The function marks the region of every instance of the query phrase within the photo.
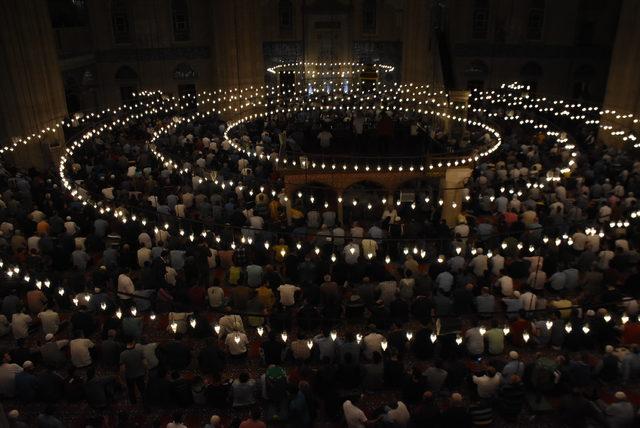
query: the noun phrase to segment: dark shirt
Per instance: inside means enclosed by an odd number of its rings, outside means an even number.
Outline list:
[[[277,365],[281,364],[282,360],[282,353],[284,349],[284,344],[277,340],[272,341],[268,340],[262,344],[262,348],[264,356],[265,364],[268,366],[273,364]]]
[[[112,339],[107,339],[102,342],[100,346],[101,363],[106,367],[117,367],[119,363],[120,355],[124,348],[123,344]]]
[[[38,391],[41,400],[47,403],[54,403],[61,399],[64,395],[64,379],[54,372],[48,370],[41,373],[37,376],[38,382]]]
[[[15,393],[16,397],[19,401],[26,402],[31,402],[35,400],[37,395],[38,389],[38,381],[36,377],[31,373],[24,371],[15,375]]]
[[[171,341],[163,343],[159,346],[159,350],[158,354],[160,361],[164,363],[169,368],[173,370],[180,370],[185,368],[190,364],[191,356],[189,348],[180,341],[172,340]]]

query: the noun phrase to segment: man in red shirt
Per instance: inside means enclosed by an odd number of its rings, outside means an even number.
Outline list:
[[[251,412],[251,416],[240,423],[239,428],[266,428],[266,423],[260,420],[261,413],[259,407],[254,407]]]

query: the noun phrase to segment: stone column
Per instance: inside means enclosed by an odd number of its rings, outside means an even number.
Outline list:
[[[447,224],[451,227],[456,225],[457,216],[461,213],[462,200],[463,194],[462,190],[464,181],[473,173],[471,168],[458,167],[456,168],[448,168],[443,179],[441,181],[441,198],[443,199],[442,218],[446,220]]]
[[[402,63],[402,82],[427,83],[434,85],[434,64],[437,59],[435,54],[437,51],[433,45],[437,41],[431,39],[433,33],[430,24],[431,2],[420,0],[406,0],[403,14]]]
[[[213,14],[212,19],[212,31],[216,82],[218,88],[228,88],[250,86],[258,86],[264,84],[264,77],[265,73],[262,46],[260,6],[261,2],[257,0],[213,0],[211,9]]]
[[[633,0],[623,0],[622,3],[616,37],[612,53],[606,92],[603,105],[605,109],[616,110],[621,113],[632,113],[637,117],[640,112],[640,54],[637,48],[640,44],[640,7],[640,2]],[[630,119],[622,120],[616,120],[615,116],[609,115],[602,115],[602,125],[611,125],[617,128],[635,129],[637,135],[640,130],[640,123],[634,122]],[[619,143],[619,138],[612,138],[609,132],[601,130],[599,136],[607,143]]]
[[[0,143],[5,146],[12,137],[25,137],[62,119],[67,115],[66,103],[62,79],[54,42],[54,38],[46,0],[2,0],[0,4],[0,99]],[[53,142],[64,143],[62,132],[56,134],[47,134],[44,144],[37,140],[21,146],[11,156],[16,165],[23,168],[34,167],[41,169],[49,165],[49,152],[48,143]]]

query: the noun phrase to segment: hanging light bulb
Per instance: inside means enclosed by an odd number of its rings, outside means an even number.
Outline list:
[[[551,330],[551,329],[553,326],[553,322],[549,320],[548,321],[547,320],[545,324],[547,329],[547,330]]]
[[[388,347],[388,343],[386,339],[383,339],[380,344],[383,351],[386,351],[387,347]]]
[[[260,337],[262,337],[264,333],[264,328],[262,326],[258,326],[257,328],[257,332]]]
[[[135,317],[137,314],[137,308],[134,306],[133,305],[130,309],[131,315]]]
[[[287,335],[286,331],[284,331],[281,333],[281,337],[283,342],[287,342],[288,335]]]
[[[197,325],[197,321],[195,317],[192,317],[189,322],[190,322],[190,326],[195,329],[196,325]]]
[[[307,346],[310,351],[313,347],[313,341],[311,340],[307,340]]]
[[[122,317],[122,310],[119,308],[118,308],[115,313],[116,317],[119,319],[123,318]]]
[[[462,344],[463,340],[461,336],[459,335],[458,334],[455,340],[457,345],[460,346]]]
[[[267,241],[265,241],[264,244],[265,249],[268,250],[269,250],[270,246],[270,243]]]
[[[627,314],[626,313],[622,315],[621,320],[621,321],[623,325],[626,324],[629,320],[629,318]]]
[[[529,341],[530,337],[529,333],[525,331],[522,336],[525,343],[527,343]]]
[[[234,340],[236,344],[239,344],[241,340],[240,334],[236,333],[234,335]]]
[[[362,334],[358,333],[356,335],[356,340],[358,344],[360,344],[362,340],[363,337]]]
[[[103,311],[106,310],[107,306],[106,302],[101,302],[100,306]]]
[[[507,335],[510,333],[510,329],[508,325],[505,325],[502,330],[504,335],[506,336]]]
[[[214,326],[214,330],[217,335],[219,335],[221,330],[221,328],[219,324],[217,322]]]
[[[437,339],[437,336],[435,332],[432,332],[430,335],[430,341],[433,343],[435,343]]]
[[[411,341],[413,337],[413,333],[411,331],[407,331],[406,333],[406,337],[408,341]]]
[[[337,332],[334,330],[330,332],[330,336],[333,341],[335,342],[337,338]]]
[[[149,316],[149,317],[151,321],[155,321],[156,317],[156,314],[153,312],[151,312]]]
[[[584,334],[588,334],[590,331],[589,325],[587,324],[585,324],[582,328],[582,332],[583,330]]]
[[[605,314],[603,318],[605,322],[609,323],[611,320],[611,315],[607,313],[608,314]]]
[[[572,329],[572,326],[570,322],[569,322],[565,325],[565,329],[566,333],[571,333]]]

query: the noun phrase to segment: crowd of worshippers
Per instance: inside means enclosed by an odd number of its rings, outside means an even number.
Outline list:
[[[462,132],[455,138],[444,132],[442,124],[426,119],[425,116],[379,109],[358,111],[344,110],[321,111],[317,110],[306,111],[297,106],[293,106],[294,112],[273,114],[266,119],[255,120],[246,124],[246,129],[253,140],[268,144],[277,143],[279,153],[288,152],[298,155],[303,152],[329,154],[334,153],[349,154],[354,153],[380,156],[392,152],[393,155],[418,155],[458,152],[468,149],[472,142],[478,142],[478,136],[474,140],[470,132]]]
[[[618,150],[596,146],[580,155],[572,176],[538,187],[526,186],[538,173],[559,165],[566,156],[562,148],[539,136],[507,138],[501,162],[480,164],[468,184],[469,198],[455,227],[449,229],[432,205],[416,201],[416,207],[387,205],[377,219],[366,218],[342,226],[332,210],[298,205],[288,208],[277,193],[248,193],[253,184],[278,183],[277,172],[269,161],[242,158],[218,137],[218,123],[173,132],[159,147],[187,161],[190,172],[203,175],[211,170],[228,179],[250,167],[244,187],[223,190],[179,172],[159,168],[143,142],[150,124],[142,124],[130,132],[108,134],[78,154],[71,174],[93,199],[105,198],[128,215],[148,216],[148,225],[106,217],[63,192],[52,175],[4,170],[1,179],[0,249],[3,266],[20,266],[21,274],[3,277],[0,328],[5,349],[0,370],[0,393],[15,410],[7,414],[14,425],[62,426],[63,415],[52,404],[83,401],[99,413],[118,400],[158,410],[204,404],[217,412],[210,425],[264,426],[262,421],[283,420],[291,426],[311,426],[315,420],[343,421],[349,426],[467,426],[488,424],[496,416],[515,423],[525,409],[534,410],[543,397],[554,397],[558,420],[577,428],[590,419],[618,427],[633,425],[636,411],[626,392],[640,379],[637,227],[607,227],[634,210],[639,165]],[[404,241],[388,241],[396,224],[399,235],[417,229],[412,245],[429,246],[429,235],[437,238],[429,257],[403,253]],[[36,418],[25,422],[26,403],[49,404]],[[380,391],[390,391],[388,402],[365,402]],[[183,426],[180,410],[167,427]],[[583,233],[585,226],[593,226],[604,235]],[[554,239],[565,234],[572,238],[554,246]],[[215,231],[203,238],[198,227]],[[32,276],[25,286],[24,271]]]

